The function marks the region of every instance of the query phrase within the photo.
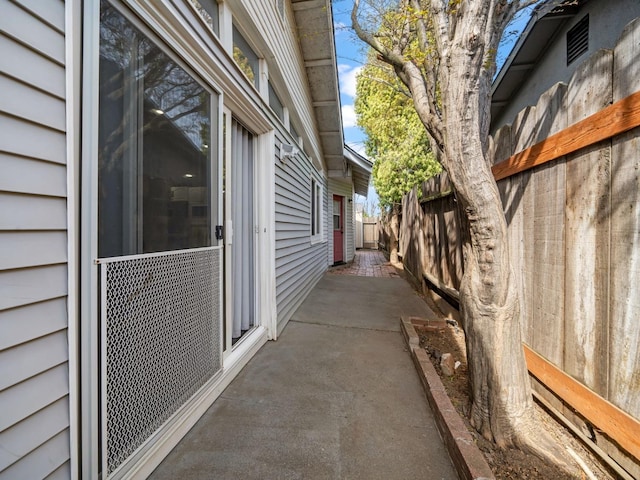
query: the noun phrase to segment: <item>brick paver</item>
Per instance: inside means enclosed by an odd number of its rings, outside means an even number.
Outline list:
[[[395,269],[380,250],[357,250],[355,256],[354,260],[351,264],[337,267],[330,268],[328,273],[338,275],[347,275],[371,277],[397,277],[399,276]]]

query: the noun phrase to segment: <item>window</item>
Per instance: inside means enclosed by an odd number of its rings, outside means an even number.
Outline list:
[[[589,15],[587,14],[573,27],[567,32],[567,65],[571,64],[577,58],[584,53],[588,51],[589,45]]]
[[[271,82],[268,83],[269,104],[271,108],[280,120],[284,122],[284,108],[280,100],[272,86]]]
[[[259,89],[259,60],[257,55],[249,45],[248,43],[234,25],[233,30],[233,56],[236,63],[251,82]]]
[[[213,134],[217,129],[211,119],[216,119],[217,97],[205,87],[108,3],[104,0],[101,5],[99,78],[98,185],[98,249],[100,258],[201,247],[212,245],[212,213],[217,210],[214,203],[212,153],[217,151]]]
[[[190,2],[216,36],[219,36],[219,7],[216,0],[190,0]]]
[[[323,204],[322,185],[314,179],[311,179],[311,238],[312,242],[322,240],[322,218]]]
[[[296,142],[298,142],[299,145],[301,145],[301,140],[300,136],[298,132],[294,126],[292,121],[290,121],[290,132],[294,138]]]
[[[284,0],[276,0],[277,4],[277,9],[282,20],[283,19],[284,21],[285,15],[285,9]]]

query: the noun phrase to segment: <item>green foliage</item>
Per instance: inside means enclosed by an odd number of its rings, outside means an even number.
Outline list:
[[[427,133],[414,108],[412,100],[406,89],[389,66],[379,61],[371,54],[366,65],[360,73],[357,80],[357,94],[355,103],[358,125],[364,130],[368,137],[365,144],[367,154],[374,162],[372,174],[373,182],[379,197],[381,206],[387,208],[400,203],[404,194],[441,171],[440,167],[431,149]]]
[[[238,46],[234,45],[233,50],[233,56],[236,63],[251,82],[254,82],[255,78],[255,74],[248,59],[242,50]]]

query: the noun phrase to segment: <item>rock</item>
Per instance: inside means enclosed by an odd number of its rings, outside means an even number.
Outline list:
[[[455,372],[455,362],[453,356],[449,353],[443,353],[440,362],[440,366],[444,375],[447,376],[453,376]]]

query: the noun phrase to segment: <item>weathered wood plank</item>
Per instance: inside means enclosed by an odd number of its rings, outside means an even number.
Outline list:
[[[609,400],[640,419],[640,297],[639,293],[640,277],[640,154],[640,128],[614,140],[612,146],[611,183],[612,187],[611,206],[611,251],[610,262],[611,266],[610,307],[610,361]]]
[[[612,137],[628,131],[640,125],[640,90],[578,123],[514,155],[507,160],[496,165],[492,169],[494,177],[498,180],[532,168]]]
[[[640,458],[640,436],[636,434],[640,429],[640,422],[625,412],[572,378],[550,362],[538,354],[527,345],[523,345],[528,370],[535,377],[579,412],[588,420],[617,442],[626,450],[636,458]]]
[[[567,189],[565,219],[567,225],[565,249],[566,260],[565,307],[564,371],[606,398],[607,394],[608,361],[609,231],[610,171],[610,141],[604,141],[568,156],[566,180]],[[576,123],[610,105],[612,101],[612,73],[613,51],[599,50],[574,73],[569,87],[568,118],[570,124]]]
[[[612,145],[611,182],[612,186],[611,209],[611,232],[610,325],[610,363],[609,400],[640,420],[640,294],[640,175],[640,127],[614,139]],[[631,91],[640,91],[640,21],[636,20],[626,28],[614,50],[614,101]]]
[[[513,272],[517,279],[520,290],[521,328],[524,341],[533,342],[534,328],[533,316],[534,276],[534,253],[535,177],[528,171],[512,178],[512,186],[517,192],[512,206],[515,207],[510,230],[512,252],[511,257],[514,262]],[[516,151],[525,149],[535,142],[536,118],[535,107],[526,107],[516,117],[511,128],[511,144]]]
[[[564,307],[564,217],[565,195],[565,161],[559,161],[551,165],[546,165],[532,170],[533,182],[534,215],[533,222],[533,277],[531,313],[532,331],[532,344],[540,353],[560,367],[563,365]],[[566,84],[556,84],[540,97],[535,109],[535,121],[536,137],[532,141],[537,142],[566,127]]]

